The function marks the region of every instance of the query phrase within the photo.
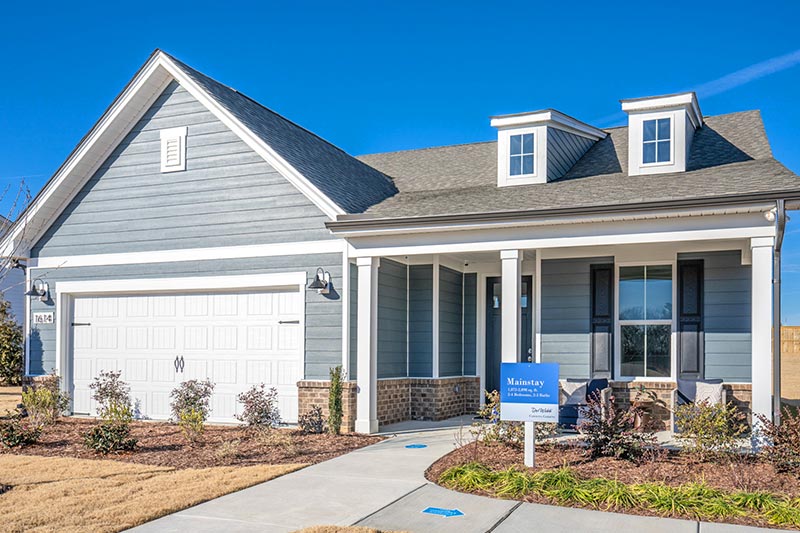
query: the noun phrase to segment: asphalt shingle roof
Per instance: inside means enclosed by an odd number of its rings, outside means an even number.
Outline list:
[[[367,214],[383,218],[427,216],[633,204],[647,201],[688,200],[742,194],[800,190],[800,178],[773,158],[759,111],[747,111],[705,118],[705,125],[695,133],[686,172],[639,176],[627,175],[628,141],[626,127],[607,129],[608,136],[594,145],[561,179],[544,184],[497,187],[497,143],[488,142],[360,156],[359,159],[391,177],[400,192],[367,209]]]
[[[392,181],[379,171],[351,156],[337,147],[233,89],[218,82],[170,56],[173,62],[205,90],[220,104],[260,138],[331,200],[348,213],[360,213],[394,194],[398,191]]]

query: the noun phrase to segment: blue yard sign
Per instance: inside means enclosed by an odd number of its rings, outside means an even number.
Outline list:
[[[436,515],[444,517],[449,517],[464,516],[464,513],[457,509],[449,509],[433,507],[428,507],[421,512],[424,513]]]
[[[558,422],[559,386],[559,365],[555,363],[501,363],[501,384],[500,388],[501,414],[501,420],[532,422]]]

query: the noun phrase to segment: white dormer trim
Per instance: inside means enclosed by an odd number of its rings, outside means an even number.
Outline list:
[[[556,110],[551,109],[547,110],[504,115],[491,117],[491,126],[500,129],[517,127],[538,124],[556,127],[565,131],[586,137],[596,141],[606,137],[607,133],[604,131],[582,122]]]
[[[632,176],[681,172],[685,172],[695,129],[702,127],[703,117],[694,92],[661,96],[621,100],[622,110],[628,114],[628,174]],[[647,163],[643,162],[644,140],[644,121],[670,118],[670,160]]]
[[[621,100],[622,110],[628,113],[648,111],[669,108],[683,108],[687,113],[695,129],[701,128],[703,122],[703,118],[695,92],[689,92],[670,95],[629,99]]]
[[[548,171],[548,128],[555,128],[569,133],[597,141],[606,137],[607,133],[602,130],[581,122],[556,110],[549,109],[539,111],[505,115],[491,117],[491,126],[498,129],[498,146],[497,155],[498,179],[497,183],[499,187],[545,183],[549,180]],[[532,173],[517,175],[510,175],[510,140],[513,135],[534,134],[534,166]]]

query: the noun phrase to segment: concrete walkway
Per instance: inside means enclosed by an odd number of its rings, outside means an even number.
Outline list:
[[[467,533],[537,531],[573,533],[577,531],[611,532],[636,531],[679,533],[742,533],[773,530],[665,519],[541,505],[494,499],[450,491],[428,482],[423,474],[430,464],[453,449],[458,436],[458,429],[432,429],[428,431],[399,434],[380,443],[159,519],[132,530],[139,533],[154,532],[288,532],[315,525],[361,525],[387,530],[418,532]],[[429,508],[448,510],[457,509],[462,515],[448,517],[422,512]],[[407,448],[408,445],[426,445],[419,448]]]

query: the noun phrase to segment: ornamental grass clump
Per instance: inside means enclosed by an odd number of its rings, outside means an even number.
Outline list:
[[[101,371],[99,376],[88,386],[93,392],[92,396],[96,403],[100,422],[87,432],[84,436],[84,442],[87,447],[101,454],[115,453],[134,450],[138,440],[130,436],[133,417],[133,404],[130,394],[130,386],[124,381],[120,379],[122,371]]]
[[[776,526],[800,526],[800,500],[763,492],[739,492],[729,493],[713,487],[702,481],[673,486],[658,482],[628,484],[615,480],[600,477],[583,479],[567,466],[555,469],[535,472],[517,467],[496,471],[478,461],[448,468],[439,478],[439,483],[451,489],[488,494],[501,498],[526,499],[536,495],[552,502],[604,510],[627,511],[646,511],[652,514],[709,521],[729,521],[742,517]]]
[[[201,441],[205,429],[205,425],[210,413],[210,401],[215,384],[208,380],[190,380],[182,383],[171,392],[170,396],[173,400],[171,403],[172,419],[177,422],[188,441],[192,444],[196,444]]]

